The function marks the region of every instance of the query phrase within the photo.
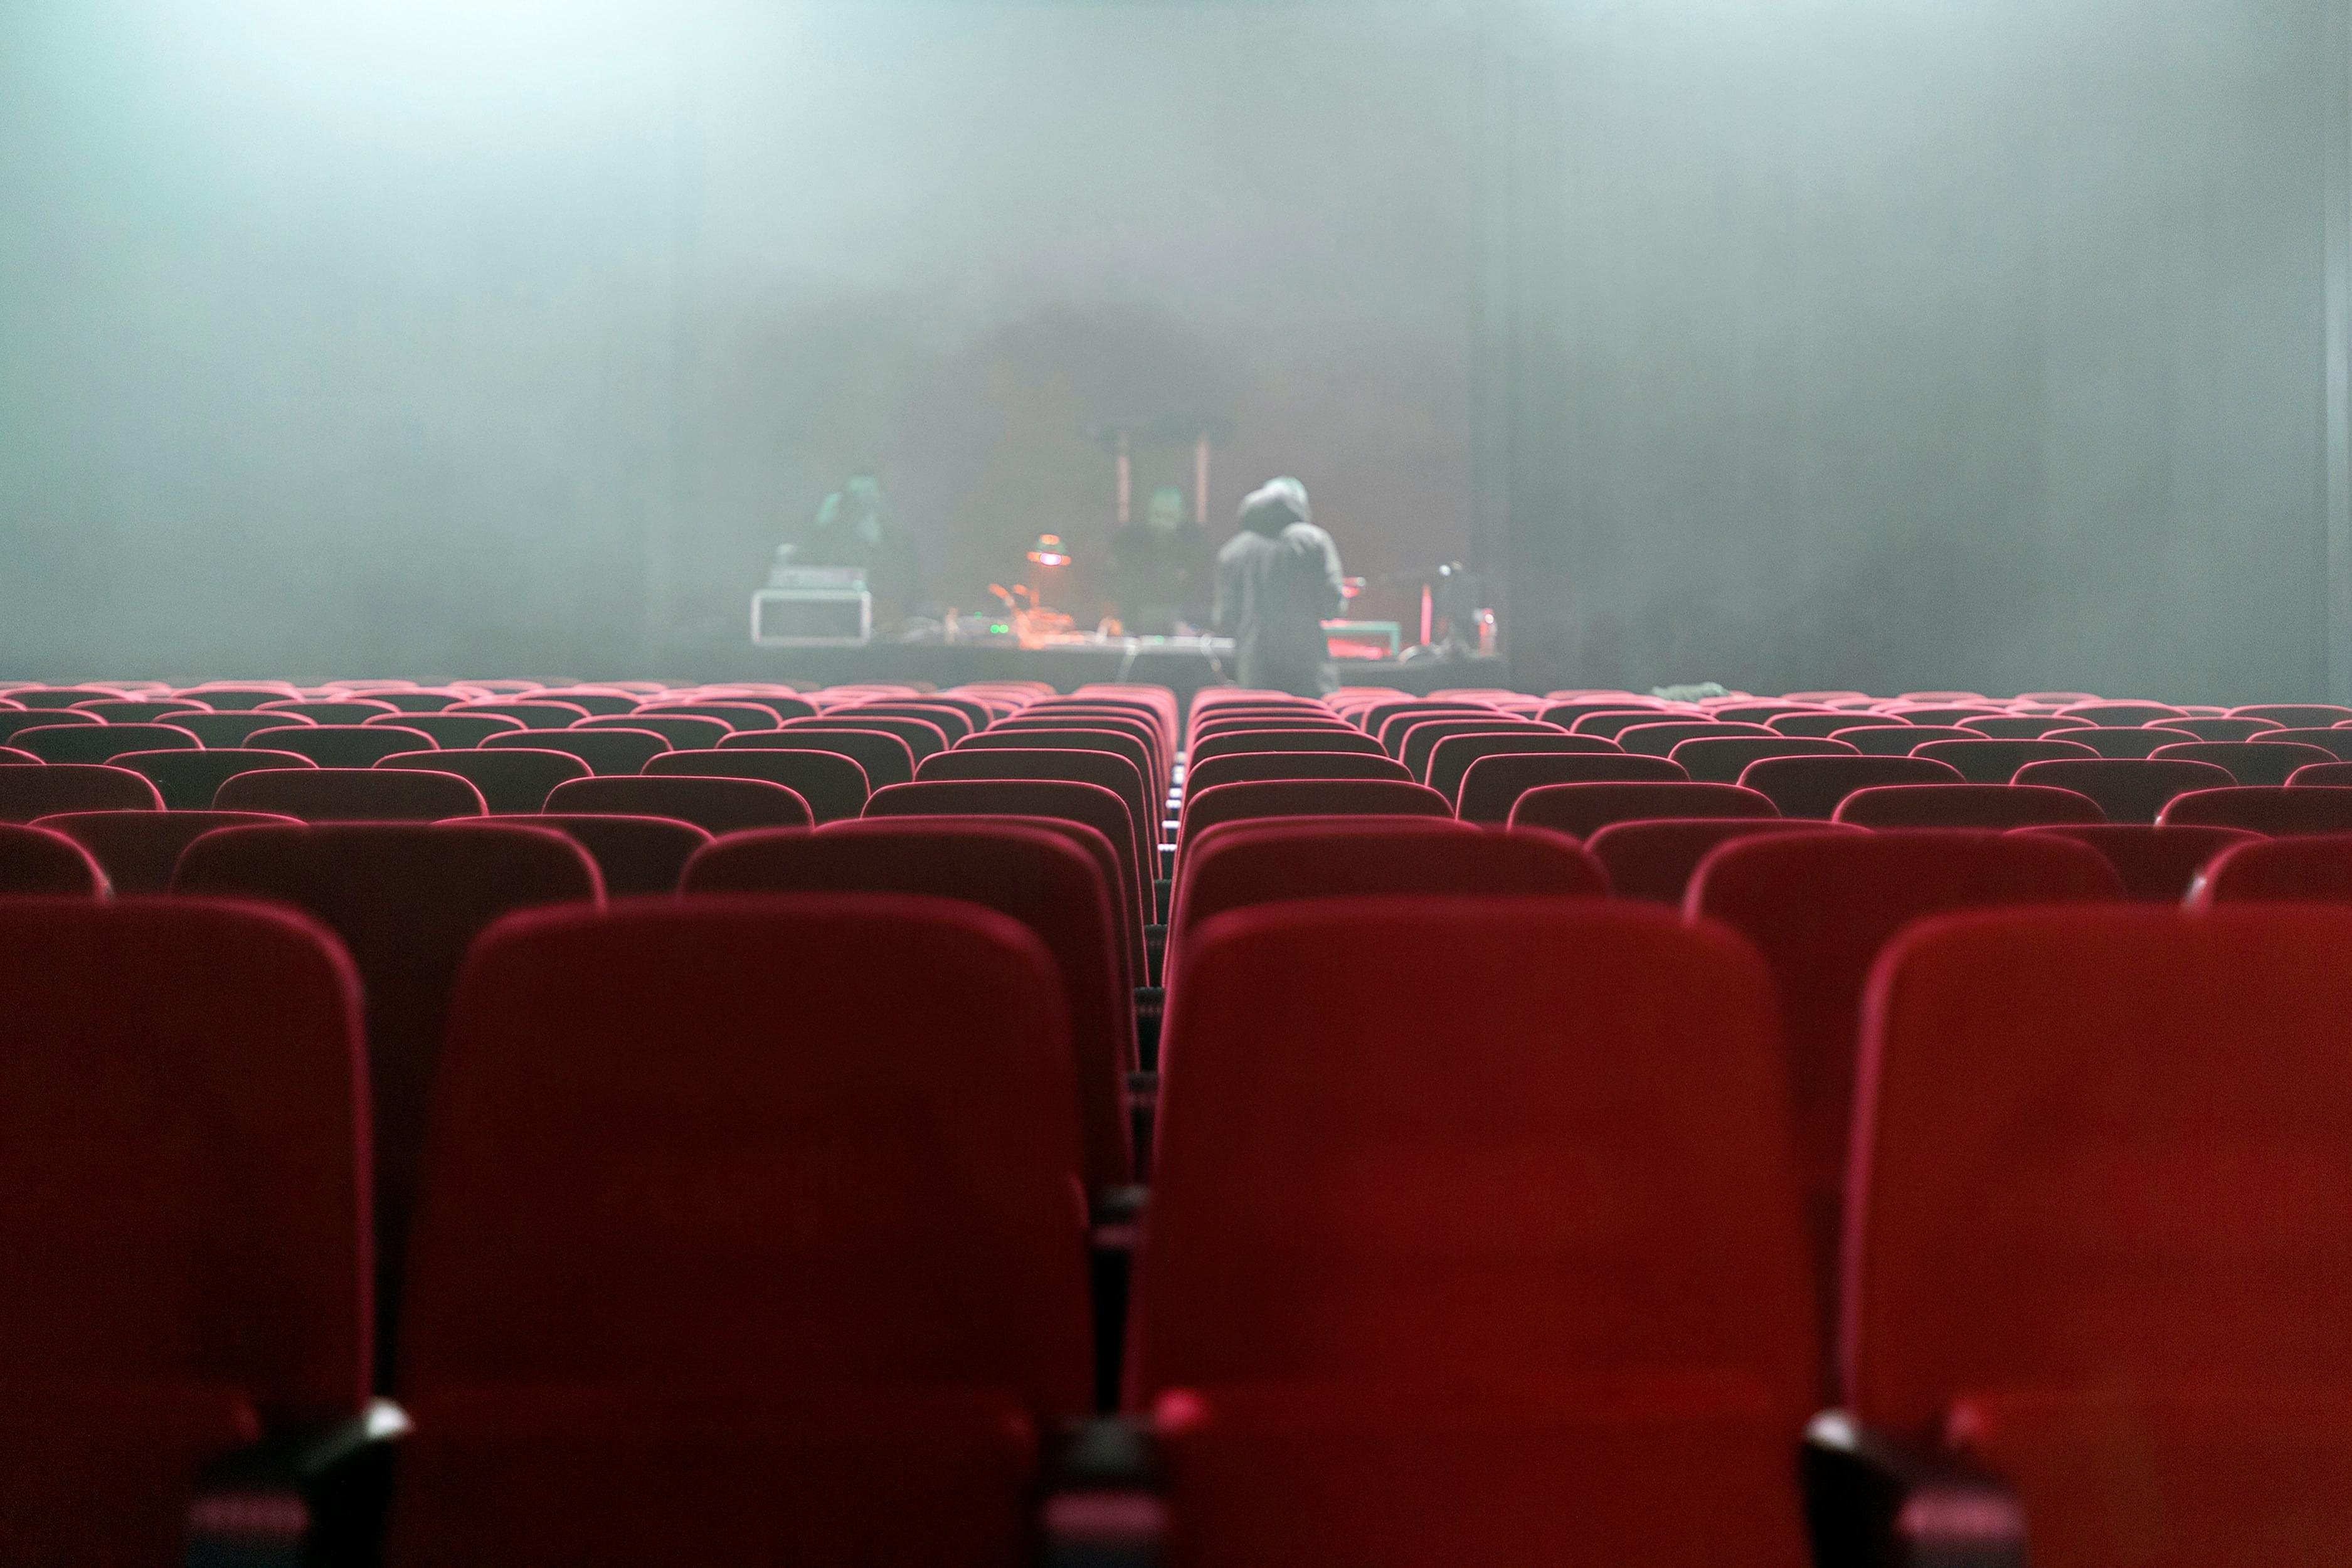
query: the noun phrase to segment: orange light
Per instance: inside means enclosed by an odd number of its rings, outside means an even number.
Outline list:
[[[1041,567],[1048,568],[1065,566],[1072,563],[1072,557],[1059,536],[1047,533],[1039,535],[1026,557],[1029,562]]]

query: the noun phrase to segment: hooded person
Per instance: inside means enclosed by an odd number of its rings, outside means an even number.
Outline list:
[[[1236,641],[1237,679],[1244,687],[1315,697],[1335,689],[1337,682],[1321,622],[1338,613],[1343,602],[1341,565],[1331,536],[1312,523],[1307,489],[1297,479],[1276,478],[1244,500],[1240,511],[1240,531],[1218,552],[1213,620],[1217,630]]]
[[[1120,616],[1129,633],[1167,636],[1200,621],[1207,606],[1213,554],[1205,528],[1187,517],[1183,491],[1173,487],[1161,487],[1151,495],[1143,521],[1121,529],[1113,538],[1111,551]]]

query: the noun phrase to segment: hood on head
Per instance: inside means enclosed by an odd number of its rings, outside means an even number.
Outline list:
[[[1277,534],[1293,523],[1311,521],[1311,508],[1305,486],[1295,478],[1284,477],[1273,479],[1245,498],[1240,509],[1241,527],[1269,535]]]

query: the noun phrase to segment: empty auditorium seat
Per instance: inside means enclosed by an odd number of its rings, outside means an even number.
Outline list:
[[[511,921],[486,940],[467,971],[453,1029],[400,1353],[402,1396],[417,1426],[404,1448],[389,1555],[400,1566],[492,1562],[515,1568],[696,1563],[1019,1563],[1041,1436],[1088,1408],[1091,1379],[1086,1248],[1068,1037],[1051,962],[1034,936],[995,911],[923,899],[814,896],[684,900],[598,915],[554,911]]]
[[[371,717],[396,713],[400,710],[388,703],[371,699],[353,698],[345,700],[297,699],[278,700],[257,705],[257,711],[282,712],[307,720],[313,725],[322,727],[346,727],[362,725]]]
[[[1180,844],[1193,834],[1223,822],[1261,817],[1355,815],[1449,816],[1454,814],[1443,797],[1426,786],[1393,780],[1282,780],[1237,783],[1187,794],[1182,809]]]
[[[1584,846],[1607,872],[1612,890],[1619,896],[1681,905],[1690,879],[1707,854],[1722,842],[1764,834],[1793,832],[1858,832],[1863,830],[1816,821],[1727,817],[1701,819],[1640,819],[1616,822],[1600,828]]]
[[[1738,736],[1772,739],[1775,733],[1762,726],[1706,721],[1671,720],[1632,726],[1619,731],[1614,738],[1620,749],[1628,753],[1669,757],[1680,743],[1696,739],[1722,739]]]
[[[2060,737],[2045,739],[1957,739],[1925,742],[1910,754],[1947,763],[1956,769],[1968,783],[1975,784],[2003,784],[2011,783],[2019,769],[2032,763],[2074,758],[2093,759],[2099,754],[2087,747]]]
[[[36,896],[96,898],[110,892],[110,880],[97,860],[76,839],[47,826],[0,824],[0,897]],[[123,814],[154,820],[165,814],[150,812]]]
[[[714,838],[708,830],[688,822],[656,816],[535,813],[454,818],[442,826],[455,827],[507,825],[538,827],[559,832],[577,844],[594,862],[607,896],[616,898],[674,893],[693,854]]]
[[[2159,821],[2168,824],[2239,828],[2275,837],[2287,837],[2352,832],[2352,788],[2264,786],[2233,786],[2187,792],[2168,802]]]
[[[209,704],[200,700],[177,698],[151,698],[147,699],[94,699],[76,705],[74,710],[89,713],[110,724],[120,725],[169,721],[168,716],[182,712],[200,712],[209,710]]]
[[[760,780],[786,788],[801,798],[816,824],[852,819],[862,813],[871,793],[864,769],[853,757],[832,751],[751,748],[665,752],[646,763],[646,775],[656,777],[693,777]]]
[[[1583,754],[1593,755],[1622,754],[1614,742],[1600,736],[1580,736],[1539,728],[1509,733],[1488,732],[1450,736],[1439,742],[1432,751],[1425,783],[1458,806],[1464,780],[1471,767],[1482,758],[1492,755]]]
[[[1854,755],[1856,749],[1843,742],[1768,734],[1693,738],[1676,744],[1669,755],[1696,782],[1726,784],[1735,784],[1748,763],[1765,757],[1803,755]]]
[[[405,713],[368,721],[368,727],[395,726],[426,734],[438,748],[457,749],[478,747],[492,735],[526,729],[525,721],[511,715],[479,711],[458,712]]]
[[[588,763],[568,752],[519,748],[494,750],[438,750],[394,753],[373,764],[379,769],[447,773],[466,779],[478,790],[488,811],[494,814],[532,813],[541,809],[553,788],[569,781],[592,775]]]
[[[780,693],[737,693],[723,700],[731,703],[741,703],[768,710],[780,722],[792,719],[818,717],[818,710],[815,705],[803,697]]]
[[[12,747],[0,746],[0,765],[40,765],[42,759]]]
[[[299,689],[289,683],[207,682],[178,689],[177,695],[201,701],[214,710],[251,710],[260,703],[277,701],[299,697]]]
[[[2257,704],[2233,708],[2228,711],[2231,718],[2267,720],[2289,728],[2325,728],[2352,721],[2352,707],[2331,704]]]
[[[1195,792],[1227,784],[1278,779],[1382,779],[1412,783],[1412,775],[1402,762],[1381,755],[1343,752],[1268,752],[1224,753],[1188,768],[1184,780],[1186,791]]]
[[[2254,738],[2260,743],[2286,743],[2315,746],[2329,752],[2338,762],[2352,761],[2352,729],[2280,728],[2266,731]]]
[[[593,717],[578,722],[572,728],[589,731],[623,728],[661,735],[675,749],[711,749],[735,731],[731,726],[717,719],[671,713],[634,713],[609,717]]]
[[[2066,731],[2062,738],[2089,748],[2102,757],[2121,760],[2147,759],[2161,749],[2174,744],[2194,743],[2198,738],[2189,731],[2167,728],[2117,728],[2098,727]]]
[[[2014,776],[2013,783],[2073,790],[2095,801],[2112,823],[2154,823],[2172,797],[2193,791],[2226,787],[2235,783],[2228,771],[2209,763],[2186,760],[2098,758],[2067,759],[2025,764]]]
[[[2009,715],[1975,717],[1960,721],[1957,727],[1972,731],[1992,739],[2007,740],[2064,739],[2074,729],[2090,727],[2084,721],[2044,715],[2012,714]]]
[[[163,811],[98,811],[68,813],[41,818],[37,826],[61,833],[81,846],[103,870],[115,893],[122,895],[159,894],[169,890],[179,857],[187,845],[209,831],[223,827],[295,823],[293,818],[254,813],[169,809]]]
[[[1766,726],[1778,733],[1796,738],[1828,739],[1838,731],[1861,727],[1868,722],[1867,716],[1858,716],[1854,711],[1832,710],[1820,712],[1809,711],[1780,715],[1768,721]]]
[[[1468,735],[1494,735],[1505,738],[1526,735],[1565,735],[1565,731],[1528,721],[1517,721],[1496,714],[1480,718],[1450,717],[1424,720],[1406,727],[1397,758],[1415,782],[1427,783],[1431,758],[1437,745],[1445,739]]]
[[[125,692],[116,689],[96,686],[53,688],[14,686],[6,689],[8,699],[27,710],[68,710],[83,701],[121,699]]]
[[[375,688],[356,695],[364,695],[372,700],[388,704],[404,716],[426,716],[440,712],[467,700],[463,695],[450,689]]]
[[[164,805],[154,785],[138,773],[107,764],[58,764],[0,767],[0,823],[26,823],[41,816],[86,810],[161,810]]]
[[[562,752],[580,758],[598,775],[633,774],[642,772],[652,758],[672,748],[660,734],[640,729],[565,730],[526,730],[491,736],[479,743],[483,750],[527,749]]]
[[[1145,740],[1124,729],[1087,728],[1075,722],[1073,727],[990,731],[977,733],[958,743],[958,751],[1013,750],[1076,750],[1109,752],[1129,762],[1156,799],[1164,799],[1167,782],[1160,771],[1160,753]]]
[[[850,704],[828,710],[828,716],[855,721],[865,719],[910,720],[929,724],[940,732],[943,745],[950,747],[972,732],[975,727],[970,716],[950,705],[933,704],[924,700],[891,702]]]
[[[305,920],[267,908],[158,900],[0,900],[0,1383],[9,1400],[0,1425],[0,1561],[127,1567],[205,1560],[186,1539],[195,1480],[214,1462],[260,1439],[288,1440],[358,1414],[368,1391],[368,1191],[361,1163],[365,1091],[353,977],[332,941]]]
[[[432,737],[412,728],[395,725],[370,726],[355,722],[351,724],[276,728],[253,731],[245,742],[250,749],[289,751],[309,758],[322,769],[368,769],[390,755],[436,749]]]
[[[1549,784],[1580,783],[1688,782],[1683,768],[1667,759],[1619,753],[1509,753],[1484,756],[1472,763],[1462,782],[1454,814],[1465,822],[1506,824],[1518,798],[1528,790]]]
[[[1570,728],[1570,733],[1597,735],[1612,740],[1629,729],[1666,721],[1690,719],[1693,715],[1685,711],[1651,709],[1637,709],[1629,710],[1590,712],[1577,719]]]
[[[2209,763],[2225,769],[2240,785],[2284,785],[2297,767],[2331,763],[2337,759],[2330,750],[2292,742],[2200,742],[2162,747],[2151,754],[2154,760],[2182,760]]]
[[[1202,927],[1171,1012],[1158,1169],[1133,1319],[1129,1402],[1156,1415],[1174,1563],[1773,1564],[1808,1563],[1790,1455],[1818,1384],[1768,980],[1740,942],[1657,911],[1597,900],[1381,899],[1294,903],[1235,911]],[[1332,1036],[1332,993],[1349,997],[1345,1050],[1336,1055],[1298,1046]]]
[[[2341,1240],[2352,1189],[2352,979],[2336,958],[2352,945],[2352,910],[2246,905],[2193,914],[2142,909],[2018,911],[1935,921],[1901,937],[1884,958],[1865,1026],[1842,1347],[1849,1406],[1871,1428],[1927,1438],[2015,1488],[2036,1568],[2322,1563],[2342,1555],[2352,1474],[2352,1256]]]
[[[2099,824],[2105,821],[2103,811],[2092,798],[2070,790],[2040,785],[1992,784],[1930,784],[1874,787],[1858,790],[1841,802],[1832,820],[1871,828],[1969,828],[1999,829],[2043,826]]]
[[[534,700],[495,700],[490,701],[467,702],[446,711],[467,714],[478,713],[507,716],[520,721],[529,730],[562,730],[592,716],[584,707],[571,703]]]
[[[562,834],[539,827],[440,826],[403,822],[230,828],[204,835],[183,851],[173,881],[174,893],[272,900],[301,910],[340,937],[358,971],[365,1009],[381,1272],[387,1305],[395,1299],[407,1217],[414,1200],[433,1082],[457,973],[475,938],[502,914],[540,904],[599,901],[602,883],[588,855]],[[435,779],[441,775],[366,774],[377,778]]]
[[[307,823],[415,822],[482,814],[486,808],[481,795],[468,780],[452,773],[399,770],[310,768],[241,772],[221,783],[211,804],[215,810],[272,813],[294,817]]]
[[[1187,758],[1193,764],[1220,755],[1272,751],[1297,752],[1315,751],[1386,755],[1376,740],[1347,726],[1317,725],[1294,727],[1238,729],[1197,735]]]
[[[1916,747],[1939,742],[1964,741],[1979,738],[1973,732],[1952,726],[1933,726],[1902,722],[1876,722],[1851,726],[1833,731],[1830,738],[1843,741],[1866,755],[1900,757],[1913,754]]]
[[[1447,817],[1334,818],[1242,820],[1205,833],[1199,846],[1188,854],[1176,890],[1170,925],[1169,987],[1179,991],[1181,955],[1204,921],[1234,910],[1297,900],[1374,896],[1429,898],[1607,895],[1610,884],[1597,864],[1580,848],[1546,834],[1482,832]]]
[[[192,751],[181,750],[128,753],[115,759],[113,765],[142,774],[154,785],[166,810],[209,810],[220,785],[238,773],[276,769],[308,769],[317,766],[309,758],[291,752],[236,748]]]
[[[2205,742],[2242,742],[2278,732],[2285,727],[2275,721],[2251,718],[2206,717],[2189,717],[2167,721],[2164,727],[2184,731]]]
[[[2183,709],[2158,702],[2095,700],[2065,705],[2057,710],[2059,716],[2084,720],[2096,725],[2138,727],[2158,723],[2167,719],[2189,716]]]
[[[1128,1081],[1138,1064],[1132,975],[1114,900],[1118,894],[1089,855],[1060,833],[1015,820],[973,821],[904,818],[843,823],[814,834],[743,834],[698,851],[678,885],[685,893],[896,893],[950,899],[991,908],[1032,931],[1054,960],[1070,1020],[1079,1121],[1088,1184],[1098,1190],[1135,1181]]]
[[[640,694],[617,687],[548,687],[534,694],[534,700],[568,704],[583,708],[589,718],[624,716],[633,713],[642,701]]]
[[[2329,788],[2352,786],[2352,763],[2338,762],[2327,763],[2310,763],[2297,769],[2288,779],[2289,786],[2307,788],[2326,787]]]
[[[2352,903],[2352,832],[2266,839],[2249,837],[2216,855],[2198,874],[2188,901],[2194,909],[2242,901]]]
[[[1145,749],[1150,760],[1143,770],[1156,790],[1164,787],[1174,757],[1155,723],[1136,713],[1109,711],[1076,712],[1060,709],[1045,710],[1034,707],[1016,718],[993,725],[988,732],[992,735],[1013,737],[1033,731],[1056,731],[1072,727],[1108,730],[1125,736]]]
[[[1118,858],[1120,878],[1128,889],[1131,957],[1135,973],[1142,973],[1141,929],[1151,906],[1147,870],[1135,858],[1136,838],[1127,806],[1118,795],[1099,785],[1065,781],[999,780],[936,780],[887,787],[875,792],[866,805],[865,816],[871,817],[919,816],[1028,816],[1053,818],[1082,824],[1101,833]]]
[[[195,735],[183,729],[162,723],[110,723],[40,727],[18,731],[8,742],[13,748],[28,752],[47,763],[106,763],[127,752],[197,749],[202,743]]]
[[[1860,789],[1897,785],[1964,783],[1961,774],[1948,764],[1916,757],[1864,754],[1851,756],[1804,756],[1763,758],[1750,763],[1742,773],[1738,784],[1770,798],[1783,816],[1831,820],[1843,799]]]
[[[835,731],[803,731],[787,727],[772,731],[739,732],[721,742],[720,751],[811,752],[847,758],[857,764],[862,784],[868,791],[914,781],[915,758],[912,751],[900,737],[879,731],[845,730]],[[835,769],[835,778],[846,777]]]
[[[2021,830],[2069,837],[2090,847],[2107,858],[2123,882],[2126,896],[2134,900],[2177,904],[2184,899],[2200,868],[2216,856],[2237,844],[2255,840],[2256,835],[2234,828],[2137,824],[2110,824],[2103,826],[2047,827]]]
[[[310,726],[311,721],[281,712],[220,711],[178,715],[173,726],[196,735],[203,745],[213,748],[232,749],[246,747],[248,737],[259,731]]]
[[[589,777],[558,784],[546,799],[545,809],[557,814],[592,816],[642,815],[688,822],[716,836],[758,828],[807,828],[814,824],[808,803],[787,786],[766,780],[730,777],[638,775]]]
[[[721,721],[730,732],[774,730],[780,722],[779,715],[765,707],[741,700],[730,699],[696,701],[656,701],[638,710],[646,716],[680,716],[711,718]]]
[[[1520,795],[1507,820],[1513,828],[1541,828],[1581,839],[1615,822],[1656,818],[1770,817],[1780,815],[1769,800],[1759,794],[1730,784],[1688,782],[1585,783],[1542,785]]]
[[[1157,876],[1157,850],[1161,837],[1160,800],[1130,762],[1111,752],[1038,750],[955,750],[925,759],[917,768],[918,782],[967,780],[1059,780],[1096,784],[1118,795],[1129,812],[1137,863],[1150,876]]]
[[[855,731],[892,734],[906,743],[915,763],[948,749],[945,731],[929,721],[866,712],[841,718],[831,717],[784,721],[782,733],[821,733]]]
[[[1727,842],[1706,857],[1690,884],[1685,909],[1690,916],[1721,921],[1754,942],[1773,973],[1781,1009],[1804,1189],[1820,1281],[1832,1280],[1850,1119],[1860,1003],[1872,963],[1889,939],[1912,920],[1960,908],[2121,899],[2123,887],[2110,865],[2092,848],[2063,838],[2029,834],[1951,831],[1756,837]]]

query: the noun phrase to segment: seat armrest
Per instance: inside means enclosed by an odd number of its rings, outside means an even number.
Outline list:
[[[373,1399],[352,1418],[330,1426],[278,1434],[222,1457],[200,1476],[190,1507],[184,1558],[184,1568],[285,1568],[371,1563],[378,1553],[389,1502],[394,1454],[411,1426],[405,1413],[390,1400]]]
[[[1155,1568],[1160,1558],[1166,1519],[1156,1452],[1149,1431],[1136,1420],[1105,1415],[1070,1430],[1051,1458],[1038,1520],[1047,1568]]]
[[[1865,1427],[1842,1410],[1820,1414],[1808,1426],[1802,1458],[1805,1503],[1820,1568],[2025,1568],[2025,1530],[2022,1511],[2013,1490],[1999,1479],[1969,1467],[1959,1458]]]
[[[1124,1344],[1134,1259],[1148,1204],[1149,1189],[1137,1185],[1104,1188],[1092,1194],[1089,1205],[1089,1269],[1094,1327],[1096,1407],[1106,1412],[1116,1409],[1124,1363]]]

